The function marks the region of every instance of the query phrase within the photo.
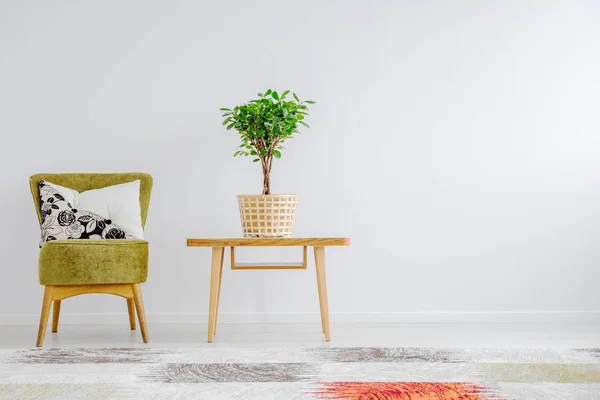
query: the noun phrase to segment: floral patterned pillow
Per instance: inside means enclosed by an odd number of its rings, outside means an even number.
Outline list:
[[[42,217],[41,228],[41,238],[40,247],[45,242],[55,240],[78,239],[133,239],[134,237],[124,230],[113,224],[111,220],[83,210],[74,209],[61,193],[42,179],[39,184],[39,190],[41,202],[41,213]]]

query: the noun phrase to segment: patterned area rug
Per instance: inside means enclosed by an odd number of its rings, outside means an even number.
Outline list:
[[[551,349],[510,349],[506,350],[406,348],[318,348],[296,349],[167,349],[40,349],[0,351],[0,399],[211,399],[276,399],[411,400],[438,399],[456,400],[539,399],[600,399],[600,349],[555,350]]]

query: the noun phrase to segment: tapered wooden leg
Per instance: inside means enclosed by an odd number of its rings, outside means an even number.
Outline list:
[[[323,327],[327,342],[330,341],[330,328],[329,313],[326,275],[325,248],[318,246],[314,248],[315,261],[317,273],[317,281],[320,288],[319,292],[322,322]]]
[[[60,314],[61,300],[54,300],[53,303],[53,312],[52,329],[52,333],[56,333],[58,330],[59,316]]]
[[[128,313],[129,317],[130,327],[131,331],[136,329],[135,310],[134,308],[135,304],[135,303],[133,298],[128,298],[127,301]]]
[[[219,275],[218,287],[217,296],[217,300],[215,316],[214,333],[215,334],[217,333],[216,332],[218,317],[220,298],[222,279],[223,265],[225,248],[224,247],[222,248],[221,257]]]
[[[149,339],[147,331],[146,319],[141,288],[141,286],[138,282],[137,284],[132,284],[132,288],[134,299],[134,301],[137,312],[139,323],[143,340],[144,343],[148,343]]]
[[[209,302],[208,334],[208,342],[212,343],[215,330],[218,298],[218,290],[222,256],[224,247],[213,247],[212,250],[211,273],[210,293]]]
[[[41,347],[43,344],[51,306],[52,304],[53,293],[54,287],[49,285],[45,287],[42,307],[36,347]]]
[[[326,331],[325,325],[325,321],[323,315],[323,309],[322,290],[322,286],[318,268],[315,268],[317,281],[318,296],[319,300],[322,328],[322,332],[325,333]],[[315,267],[316,265],[316,250],[315,252]]]

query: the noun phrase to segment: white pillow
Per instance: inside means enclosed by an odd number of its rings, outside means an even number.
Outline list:
[[[81,209],[98,215],[106,219],[109,219],[136,239],[143,239],[143,231],[141,217],[140,194],[140,180],[136,180],[132,182],[81,192],[46,181],[46,183],[54,188],[62,194],[67,202],[71,204],[74,209]]]

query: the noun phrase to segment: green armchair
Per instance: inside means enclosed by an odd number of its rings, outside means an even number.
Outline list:
[[[143,342],[148,343],[148,337],[144,307],[140,283],[146,282],[148,267],[148,242],[144,240],[82,240],[74,239],[45,242],[40,249],[39,260],[39,281],[45,288],[36,347],[42,347],[50,311],[53,303],[52,333],[57,333],[61,302],[63,299],[82,294],[93,293],[103,293],[116,295],[126,298],[131,330],[136,330],[134,306],[137,311]],[[41,219],[39,188],[39,180],[45,180],[56,184],[74,189],[80,192],[140,180],[140,198],[142,226],[145,226],[152,188],[152,176],[143,173],[85,174],[37,174],[30,177],[30,186],[40,224]]]

